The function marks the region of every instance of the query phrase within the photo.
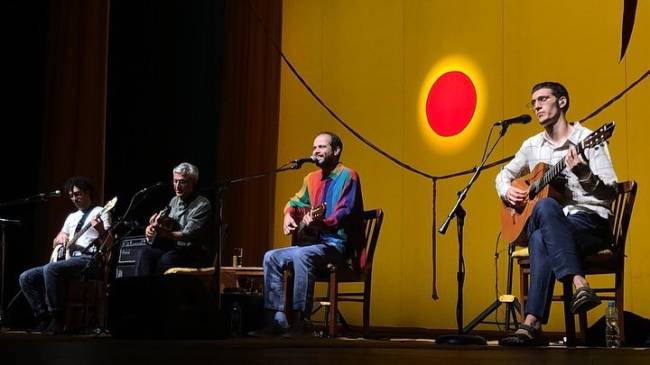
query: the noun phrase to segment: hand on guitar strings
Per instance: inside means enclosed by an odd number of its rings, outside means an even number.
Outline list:
[[[290,234],[296,229],[298,225],[290,213],[286,213],[284,217],[283,226],[283,231],[285,235],[289,235]]]
[[[518,188],[514,186],[510,186],[506,193],[505,197],[509,205],[516,208],[523,207],[527,203],[528,197],[528,190]]]
[[[174,236],[173,230],[174,226],[174,221],[170,218],[168,216],[164,215],[159,212],[153,215],[150,220],[150,224],[145,228],[145,234],[148,240],[150,240],[156,235],[157,237],[175,240],[179,239]]]
[[[55,238],[54,237],[52,248],[56,247],[57,245],[61,245],[65,244],[68,240],[68,235],[63,232],[59,232]]]

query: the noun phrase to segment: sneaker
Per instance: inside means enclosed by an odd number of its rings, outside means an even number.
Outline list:
[[[282,337],[289,338],[295,338],[314,337],[314,328],[312,322],[308,320],[299,320],[294,323],[286,333],[282,335]]]
[[[573,296],[571,303],[571,313],[576,314],[585,313],[599,305],[601,303],[601,299],[597,296],[592,288],[585,286],[577,289]]]

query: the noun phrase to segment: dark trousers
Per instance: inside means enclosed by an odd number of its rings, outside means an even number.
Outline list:
[[[574,275],[583,275],[581,264],[581,257],[609,247],[612,242],[612,237],[609,222],[596,214],[581,212],[565,216],[561,205],[555,200],[551,198],[541,199],[535,206],[527,227],[529,238],[530,270],[530,287],[525,310],[525,314],[532,314],[546,325],[548,321],[555,280],[563,281],[572,280]]]
[[[189,247],[166,249],[145,246],[142,250],[140,255],[137,260],[136,265],[136,275],[140,276],[153,275],[161,275],[170,268],[175,267],[200,267],[209,264],[206,259],[208,255],[202,250]]]

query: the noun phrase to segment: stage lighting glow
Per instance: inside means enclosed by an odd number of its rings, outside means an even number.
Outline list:
[[[450,55],[440,60],[434,64],[422,82],[417,108],[417,118],[423,140],[434,152],[442,154],[457,154],[473,141],[482,124],[482,118],[484,114],[487,96],[487,87],[479,67],[468,57],[460,55]]]

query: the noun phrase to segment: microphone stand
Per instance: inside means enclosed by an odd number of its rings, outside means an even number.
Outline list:
[[[6,256],[6,227],[10,225],[18,225],[22,223],[18,220],[0,218],[0,260],[1,264],[0,273],[1,276],[0,281],[0,327],[3,326],[5,319],[4,295],[5,287],[5,278]],[[0,208],[39,202],[44,202],[49,200],[49,198],[54,197],[47,194],[37,194],[29,197],[14,200],[7,202],[0,203]],[[18,294],[20,294],[19,290]]]
[[[12,225],[19,225],[21,221],[16,220],[0,218],[0,258],[1,266],[0,273],[1,277],[0,282],[0,328],[4,325],[5,317],[4,301],[5,289],[5,278],[6,256],[6,235],[5,231],[7,226]]]
[[[1,203],[0,204],[0,208],[26,204],[39,202],[43,202],[47,201],[51,198],[59,196],[53,196],[46,194],[41,194],[43,193],[39,194],[38,194],[24,198],[18,199],[12,201]]]
[[[436,344],[465,345],[487,345],[486,340],[480,336],[467,335],[467,331],[463,328],[463,289],[465,274],[465,267],[463,255],[463,230],[466,213],[462,205],[470,189],[478,178],[484,166],[497,144],[506,133],[508,125],[501,125],[501,131],[499,137],[492,146],[487,154],[485,154],[479,166],[475,167],[475,171],[466,186],[457,193],[458,197],[456,202],[450,211],[447,217],[438,230],[439,234],[445,234],[452,219],[456,218],[457,224],[458,246],[459,244],[458,257],[457,286],[457,300],[456,311],[457,331],[457,335],[443,335],[436,338]]]
[[[271,176],[284,171],[300,169],[304,162],[298,160],[287,163],[273,170],[253,175],[231,179],[225,182],[204,190],[202,192],[209,192],[214,191],[216,195],[218,236],[217,243],[217,253],[213,261],[214,273],[213,279],[216,283],[216,292],[218,309],[221,310],[220,275],[221,263],[223,246],[225,242],[227,227],[225,222],[223,213],[224,207],[224,193],[230,185]]]
[[[100,256],[106,252],[106,247],[109,240],[105,238],[109,235],[112,235],[117,228],[125,223],[129,213],[149,196],[149,190],[142,190],[135,193],[132,197],[125,213],[121,216],[107,229],[96,239],[101,242],[101,243],[93,253],[90,259],[78,274],[77,274],[82,281],[86,281],[86,275]],[[106,296],[100,300],[106,300],[108,295],[108,283],[110,276],[106,271],[106,267],[104,267],[104,276],[101,280],[106,282]],[[100,328],[95,329],[95,333],[98,335],[106,331],[106,323],[100,323]],[[113,243],[108,249],[109,252],[120,246],[120,240],[117,240],[118,244]],[[88,253],[90,247],[91,247],[95,244],[92,243],[84,249],[81,253]],[[107,316],[107,305],[103,305],[104,310],[105,312],[103,316],[105,322]],[[145,194],[134,204],[135,199],[143,193]],[[107,267],[110,268],[111,264],[110,261],[105,263]],[[85,292],[83,297],[85,302],[87,298]],[[101,267],[98,273],[102,274]],[[130,229],[125,235],[133,229]]]

